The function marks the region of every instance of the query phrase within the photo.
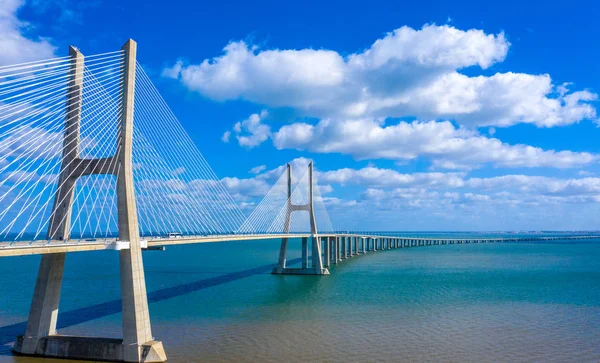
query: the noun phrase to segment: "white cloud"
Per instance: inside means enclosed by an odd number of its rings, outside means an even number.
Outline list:
[[[48,39],[42,38],[30,38],[24,35],[24,32],[30,25],[18,19],[17,12],[24,3],[24,0],[4,0],[0,2],[0,50],[0,65],[7,65],[50,58],[54,57],[55,48]]]
[[[563,179],[550,177],[519,175],[511,175],[496,177],[470,178],[464,173],[441,173],[437,172],[404,174],[392,169],[383,169],[372,166],[359,169],[344,168],[335,170],[316,170],[316,176],[321,193],[325,194],[352,186],[360,186],[365,189],[348,188],[343,197],[336,195],[315,198],[324,202],[336,228],[353,229],[358,223],[365,228],[390,228],[411,230],[436,229],[446,230],[469,229],[498,229],[502,230],[519,228],[536,229],[592,228],[595,223],[591,217],[581,217],[577,212],[600,210],[600,178]],[[224,178],[223,183],[239,202],[246,206],[258,204],[285,170],[285,164],[276,168],[262,171],[252,178],[245,179],[233,178]],[[295,182],[301,178],[310,159],[299,158],[292,161]]]
[[[252,167],[254,168],[250,169],[250,173],[254,174],[258,174],[265,170],[266,170],[266,165],[259,165],[261,166]]]
[[[228,143],[231,135],[231,132],[229,131],[225,131],[221,138],[221,139],[223,142]]]
[[[264,197],[279,178],[283,175],[286,170],[287,165],[282,165],[270,170],[266,170],[265,164],[251,169],[250,172],[256,175],[252,178],[225,177],[221,181],[228,190],[236,199],[245,201],[249,198],[258,197]],[[301,157],[296,158],[289,162],[292,167],[293,178],[294,184],[298,182],[307,171],[307,166],[312,160]],[[330,187],[325,186],[324,193],[331,191]],[[317,172],[315,178],[319,178]]]
[[[179,59],[172,67],[168,67],[163,69],[162,74],[163,77],[172,78],[177,78],[182,70],[183,65],[183,61]]]
[[[510,45],[503,33],[493,35],[474,29],[463,31],[450,26],[426,25],[418,31],[406,26],[395,30],[374,42],[368,49],[345,57],[336,51],[307,49],[295,50],[260,50],[241,41],[228,43],[222,56],[204,60],[200,65],[189,65],[179,62],[164,72],[166,76],[179,79],[188,88],[216,100],[242,99],[272,107],[292,107],[305,116],[336,119],[357,118],[378,118],[415,116],[422,119],[455,119],[461,124],[472,126],[507,126],[519,123],[530,123],[545,127],[571,124],[584,119],[596,119],[596,109],[588,103],[598,96],[588,91],[569,92],[566,84],[554,86],[549,74],[533,75],[521,73],[497,73],[493,75],[469,77],[458,72],[464,68],[474,66],[484,69],[504,60]]]
[[[318,174],[320,183],[335,183],[343,185],[352,184],[367,185],[373,187],[394,187],[412,185],[431,186],[460,187],[464,185],[464,173],[423,173],[403,174],[391,169],[381,169],[374,167],[365,167],[367,168],[357,169],[345,168],[332,171],[322,172]]]
[[[496,190],[500,189],[509,190],[516,190],[522,193],[527,193],[537,195],[555,196],[572,197],[572,196],[598,198],[600,197],[600,178],[595,178],[591,177],[576,179],[561,179],[550,177],[535,176],[515,175],[505,175],[491,178],[472,178],[465,182],[467,187],[483,190]]]
[[[581,176],[589,176],[593,175],[593,173],[589,171],[585,170],[579,170],[577,174]]]
[[[572,198],[584,198],[600,202],[600,178],[589,177],[572,179],[562,179],[553,177],[520,175],[519,174],[480,178],[468,177],[464,172],[433,172],[401,173],[395,170],[368,166],[360,169],[346,168],[325,171],[316,169],[315,178],[323,194],[330,193],[334,190],[331,184],[343,186],[359,185],[365,187],[362,197],[371,199],[386,198],[392,190],[395,196],[409,197],[417,191],[422,197],[425,192],[447,199],[464,201],[489,201],[492,195],[505,197],[507,193],[534,196]],[[262,164],[250,171],[257,174],[253,178],[241,179],[234,177],[223,178],[222,182],[232,194],[243,196],[245,201],[248,197],[262,197],[284,173],[286,169],[286,164],[267,171]],[[311,160],[304,158],[296,158],[290,162],[294,175],[294,181],[298,182],[306,171],[306,167]]]
[[[259,114],[256,113],[251,115],[246,119],[240,122],[238,122],[234,125],[233,130],[240,146],[250,149],[255,147],[261,144],[269,138],[271,134],[271,127],[261,122],[268,116],[268,111],[264,110]],[[222,141],[228,142],[231,135],[231,131],[226,131],[222,137]]]
[[[486,69],[493,64],[504,59],[510,44],[505,38],[503,32],[496,35],[489,35],[480,30],[473,29],[466,31],[462,31],[450,26],[425,25],[422,29],[418,30],[405,26],[388,33],[384,38],[376,40],[373,45],[362,53],[350,55],[348,63],[358,68],[377,69],[392,63],[402,66],[416,64],[428,67],[438,67],[456,69],[476,65]]]
[[[395,190],[396,192],[410,190],[446,191],[439,195],[449,199],[458,200],[460,195],[453,190],[466,190],[461,198],[473,201],[486,201],[491,199],[490,195],[502,196],[507,192],[535,197],[543,196],[548,197],[575,198],[583,198],[589,201],[600,201],[600,178],[589,177],[570,179],[562,179],[553,177],[520,175],[509,175],[481,178],[468,178],[465,173],[443,173],[437,172],[404,174],[391,169],[383,169],[371,166],[361,169],[344,168],[335,170],[318,172],[319,182],[324,183],[330,183],[343,185],[360,185],[366,187],[365,196],[380,198],[386,197],[385,190]]]
[[[413,160],[420,156],[430,157],[435,167],[453,169],[467,169],[489,164],[499,167],[545,167],[568,168],[588,164],[597,160],[597,156],[586,152],[580,152],[545,150],[527,145],[509,145],[497,139],[485,137],[475,132],[455,127],[449,122],[401,122],[387,126],[377,121],[364,119],[338,121],[322,120],[316,125],[297,123],[284,126],[272,135],[274,144],[278,149],[294,149],[325,153],[339,153],[351,155],[357,159],[372,159]]]

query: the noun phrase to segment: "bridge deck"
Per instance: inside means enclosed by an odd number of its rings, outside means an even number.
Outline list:
[[[93,241],[80,240],[76,241],[23,241],[10,243],[0,243],[0,257],[46,254],[66,252],[76,252],[120,249],[119,243],[113,238]],[[499,242],[518,242],[587,239],[600,239],[600,235],[539,236],[528,236],[493,238],[447,238],[413,237],[381,235],[346,234],[320,234],[319,237],[345,237],[402,239],[409,241],[427,241],[435,245],[439,241],[445,241],[449,244]],[[177,238],[156,238],[147,240],[147,247],[188,244],[207,243],[213,243],[272,239],[309,237],[309,234],[273,234],[251,235],[239,235],[196,236]]]

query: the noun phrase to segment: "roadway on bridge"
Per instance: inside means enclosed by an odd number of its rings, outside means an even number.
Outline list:
[[[22,241],[11,243],[0,243],[0,257],[46,254],[66,252],[77,252],[107,250],[116,250],[128,247],[113,239],[103,239],[91,241],[82,240],[64,241]],[[332,237],[380,238],[392,238],[413,241],[431,241],[434,245],[438,241],[448,241],[448,244],[461,243],[510,242],[520,242],[585,239],[598,239],[600,236],[592,235],[541,236],[523,236],[507,238],[437,238],[358,234],[350,233],[346,234],[319,234],[319,238]],[[174,238],[147,238],[146,247],[169,246],[174,245],[208,243],[218,243],[244,241],[310,237],[310,234],[250,234],[246,235],[231,234],[227,235],[197,236]]]

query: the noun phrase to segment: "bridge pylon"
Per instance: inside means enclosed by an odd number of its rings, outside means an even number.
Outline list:
[[[292,203],[292,168],[291,164],[287,163],[287,194],[286,211],[284,229],[284,234],[289,234],[290,230],[291,216],[293,212],[301,211],[305,211],[309,213],[310,226],[311,230],[311,264],[309,267],[308,254],[308,237],[301,238],[302,246],[302,264],[300,268],[291,268],[286,266],[286,259],[288,243],[289,238],[282,238],[278,263],[272,272],[274,274],[316,275],[329,275],[329,270],[323,266],[320,241],[318,234],[314,210],[313,195],[313,161],[308,164],[308,203],[296,205]]]
[[[13,350],[19,354],[72,359],[136,362],[165,362],[166,358],[162,343],[153,339],[151,330],[138,224],[133,179],[132,149],[136,64],[136,43],[130,39],[123,45],[124,63],[122,78],[122,106],[120,118],[121,128],[117,140],[116,154],[108,158],[94,159],[79,159],[80,130],[84,67],[84,56],[76,47],[70,47],[69,53],[71,61],[63,141],[62,164],[47,236],[48,240],[69,240],[74,189],[77,179],[86,175],[111,174],[116,176],[119,240],[130,246],[120,250],[120,277],[121,287],[123,339],[64,336],[57,333],[56,327],[59,303],[66,253],[44,254],[41,261],[25,333],[18,337]]]

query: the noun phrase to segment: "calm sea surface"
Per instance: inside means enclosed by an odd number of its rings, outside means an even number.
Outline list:
[[[268,274],[278,255],[279,241],[259,241],[167,247],[167,251],[148,251],[143,253],[154,336],[164,343],[170,362],[215,362],[219,361],[274,362],[326,361],[331,362],[600,362],[600,242],[596,240],[544,243],[475,244],[420,247],[377,252],[349,260],[333,268],[331,276],[276,276]],[[113,251],[72,253],[67,256],[59,320],[59,333],[119,337],[121,330],[118,253]],[[60,362],[11,356],[10,349],[15,336],[23,332],[40,256],[0,258],[0,362]],[[292,241],[291,258],[299,257],[299,241]]]

